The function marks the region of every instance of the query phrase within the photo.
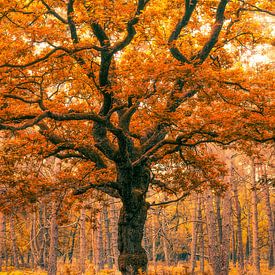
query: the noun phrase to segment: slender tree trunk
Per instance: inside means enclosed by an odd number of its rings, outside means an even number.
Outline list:
[[[44,229],[43,231],[44,233],[44,247],[43,252],[44,266],[47,270],[48,269],[48,265],[49,251],[49,247],[50,243],[49,236],[48,224],[47,213],[47,208],[46,203],[44,203],[42,204],[43,214],[43,218],[42,216]]]
[[[111,238],[113,261],[115,269],[116,270],[118,270],[118,248],[117,244],[118,226],[117,227],[118,221],[118,217],[117,219],[118,214],[118,210],[115,204],[115,200],[113,198],[111,201],[111,225],[110,230],[111,234]]]
[[[233,266],[236,267],[237,258],[236,243],[235,231],[234,226],[234,219],[232,216],[232,258]]]
[[[218,233],[218,239],[220,243],[222,243],[223,237],[222,230],[223,232],[222,227],[222,223],[221,208],[220,210],[221,206],[220,207],[221,203],[221,199],[220,196],[215,195],[217,196],[215,196],[216,213],[217,217]]]
[[[6,229],[5,222],[5,217],[4,213],[0,212],[0,271],[4,270],[3,269],[3,264],[6,252],[5,241],[5,233]]]
[[[85,223],[86,217],[85,213],[85,209],[83,206],[80,211],[80,241],[79,246],[80,244],[79,262],[80,270],[81,274],[84,274],[85,272],[86,253],[86,240]]]
[[[197,245],[198,226],[197,220],[198,216],[198,203],[197,198],[194,203],[194,207],[192,215],[192,240],[191,247],[190,266],[191,271],[190,269],[191,274],[194,274],[195,269],[196,265],[196,261]]]
[[[34,263],[34,267],[37,267],[39,259],[39,251],[37,243],[37,239],[36,224],[36,210],[34,210],[33,214],[32,212],[31,223],[30,241],[30,245],[33,259]]]
[[[155,273],[156,271],[156,225],[155,216],[153,212],[152,219],[152,229],[151,233],[152,239],[151,238],[152,246],[152,258],[154,270]]]
[[[246,263],[250,262],[252,248],[251,233],[251,207],[250,202],[248,198],[247,189],[245,189],[245,199],[247,206],[247,218],[246,235],[247,236],[246,238],[245,253]]]
[[[201,196],[199,193],[198,198],[198,220],[199,224],[198,229],[198,238],[200,243],[199,247],[200,255],[200,271],[203,275],[204,271],[204,259],[205,255],[204,250],[205,252],[204,245],[204,233],[203,229],[202,214],[202,207]]]
[[[48,275],[56,275],[57,273],[57,258],[58,238],[58,234],[57,215],[57,209],[56,202],[54,201],[52,201],[52,207],[50,225],[50,245],[49,252],[48,271]]]
[[[92,239],[93,247],[92,245],[93,253],[93,260],[94,272],[95,274],[98,270],[98,258],[99,258],[97,246],[98,233],[98,229],[95,225],[92,230]]]
[[[222,215],[215,212],[213,204],[213,194],[209,191],[206,198],[206,213],[208,233],[209,250],[209,261],[212,267],[214,275],[227,275],[229,271],[229,255],[230,247],[231,225],[231,204],[229,192],[226,193],[223,202],[223,211]],[[216,210],[220,209],[220,202],[218,199],[218,204]],[[217,203],[217,198],[215,198],[215,203]]]
[[[265,207],[267,216],[268,224],[268,268],[271,270],[274,266],[274,260],[275,254],[274,256],[275,242],[275,229],[273,221],[271,204],[270,201],[270,193],[269,186],[267,182],[267,177],[265,169],[262,174],[263,174],[264,181],[263,186],[263,194],[265,202]]]
[[[258,243],[259,242],[258,237],[258,214],[257,203],[258,199],[257,194],[256,173],[256,170],[254,160],[252,160],[251,163],[252,172],[252,176],[251,181],[252,179],[252,228],[253,244],[252,248],[253,258],[253,265],[257,273],[260,273],[260,259]]]
[[[161,240],[164,256],[165,265],[168,266],[170,266],[170,259],[169,250],[168,235],[168,231],[165,216],[165,211],[163,211],[162,214],[163,214],[160,220],[159,219],[161,230]]]
[[[244,262],[243,243],[242,233],[241,214],[241,206],[239,200],[238,193],[237,182],[233,179],[232,175],[233,171],[233,165],[231,161],[231,183],[232,189],[234,196],[234,203],[236,212],[237,224],[237,240],[238,246],[237,244],[238,250],[237,256],[238,258],[238,266],[240,273],[243,273],[244,267]]]
[[[209,262],[212,267],[212,268],[214,275],[220,275],[221,273],[221,265],[220,267],[221,262],[219,256],[220,248],[220,244],[218,240],[217,229],[217,223],[213,205],[213,196],[211,190],[209,190],[206,195],[205,204],[205,209],[207,225],[208,239]]]
[[[78,227],[78,225],[80,217],[79,217],[75,225],[72,229],[70,235],[70,236],[72,239],[72,241],[69,253],[68,252],[69,256],[69,260],[70,264],[72,263],[73,259],[75,244],[75,239]]]
[[[12,252],[14,263],[15,268],[18,269],[19,267],[18,257],[17,248],[16,239],[14,223],[14,217],[12,214],[10,217],[10,235],[12,243]]]
[[[232,212],[231,204],[231,200],[230,193],[231,192],[227,191],[223,199],[223,203],[222,224],[222,230],[221,249],[221,253],[220,251],[222,263],[221,266],[221,271],[220,275],[227,275],[229,272],[229,266],[230,250],[230,246],[231,226],[231,210]]]
[[[111,269],[113,268],[113,263],[111,247],[111,241],[112,235],[110,229],[110,222],[107,205],[105,203],[103,206],[103,214],[105,229],[105,236],[106,234],[105,241],[106,253],[108,268]]]
[[[98,260],[97,265],[97,271],[103,270],[105,261],[103,238],[103,217],[102,210],[99,214],[98,222],[97,233],[97,244],[96,246],[98,258],[96,259]]]

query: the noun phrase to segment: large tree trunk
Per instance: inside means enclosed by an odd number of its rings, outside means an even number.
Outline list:
[[[118,225],[118,248],[120,253],[118,262],[119,264],[119,269],[123,275],[134,275],[141,271],[146,273],[148,260],[145,250],[142,246],[143,232],[149,206],[145,199],[145,196],[148,189],[150,178],[150,170],[143,166],[133,168],[124,164],[118,167],[118,178],[122,186],[121,194],[123,207],[120,210],[120,215]]]
[[[123,205],[120,211],[120,215],[118,227],[118,248],[120,253],[119,258],[119,268],[123,275],[131,275],[138,274],[139,270],[145,272],[147,268],[147,264],[148,262],[146,253],[142,245],[143,232],[144,226],[147,216],[148,206],[144,199],[140,204],[138,208],[129,209]]]

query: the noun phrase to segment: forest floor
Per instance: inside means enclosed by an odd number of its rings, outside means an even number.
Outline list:
[[[179,264],[176,266],[166,266],[163,264],[158,264],[155,269],[153,265],[149,265],[148,271],[148,275],[179,275],[190,274],[187,269],[189,268],[188,263],[184,264]],[[47,272],[40,270],[32,270],[28,269],[20,270],[15,270],[12,268],[8,268],[8,270],[0,272],[0,275],[47,275]],[[79,275],[80,273],[75,265],[66,265],[63,264],[59,266],[59,270],[58,275]],[[120,272],[109,269],[105,269],[99,272],[95,273],[94,269],[91,265],[87,265],[87,271],[84,275],[120,275]],[[275,268],[268,270],[267,263],[263,262],[261,265],[261,275],[275,275]],[[208,264],[206,262],[205,268],[205,272],[203,273],[197,270],[195,272],[195,275],[211,275],[212,273]],[[239,275],[240,273],[236,267],[230,266],[230,270],[229,275]],[[251,266],[248,265],[246,275],[252,275],[257,274],[253,270]],[[198,270],[199,262],[197,266]]]

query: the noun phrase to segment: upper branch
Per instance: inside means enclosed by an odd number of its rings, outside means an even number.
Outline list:
[[[224,22],[224,14],[226,7],[226,6],[229,1],[230,0],[221,0],[218,6],[216,13],[216,19],[214,24],[212,27],[211,33],[209,38],[202,49],[198,54],[196,58],[197,59],[199,59],[198,64],[202,64],[207,57],[214,46],[216,44]]]
[[[116,43],[113,48],[111,53],[115,53],[121,50],[127,46],[131,42],[134,37],[136,33],[135,27],[134,26],[138,23],[140,14],[141,14],[149,0],[143,1],[145,0],[139,0],[138,3],[137,9],[134,16],[127,24],[127,34],[122,41]]]
[[[43,0],[41,1],[43,5],[47,8],[49,14],[51,14],[60,21],[65,24],[69,23],[68,22],[54,10],[46,3],[47,2]]]
[[[74,2],[76,0],[69,0],[67,6],[67,17],[70,30],[71,36],[72,39],[74,44],[78,43],[79,41],[79,39],[77,33],[75,24],[73,20],[73,18],[74,6],[73,8]]]
[[[179,21],[174,30],[170,36],[168,41],[170,46],[170,51],[174,58],[183,63],[191,63],[180,51],[176,46],[175,43],[176,39],[177,40],[182,28],[186,27],[188,23],[195,8],[198,1],[196,0],[185,0],[185,12],[181,20]]]

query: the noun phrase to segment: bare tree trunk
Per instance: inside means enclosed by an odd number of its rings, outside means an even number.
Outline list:
[[[116,208],[115,201],[113,198],[111,201],[111,225],[110,229],[111,235],[112,253],[113,257],[115,270],[118,270],[118,250],[117,241],[118,229],[117,225],[118,221],[118,209]]]
[[[208,244],[209,258],[209,262],[212,267],[214,275],[220,275],[221,273],[220,260],[219,256],[220,246],[218,239],[217,230],[217,223],[214,210],[213,203],[213,196],[211,190],[209,190],[206,195],[205,202],[205,209],[207,225],[208,237]]]
[[[221,202],[221,199],[219,195],[216,195],[215,197],[216,213],[217,217],[218,233],[218,237],[219,243],[222,243],[223,236],[222,229],[222,219],[220,206]]]
[[[5,233],[6,229],[5,222],[5,217],[4,213],[0,212],[0,271],[4,270],[3,269],[3,261],[5,257],[6,252],[5,239]]]
[[[200,271],[203,275],[204,271],[204,259],[205,255],[204,250],[204,232],[203,228],[202,213],[202,208],[201,195],[198,195],[198,220],[199,224],[198,231],[198,238],[200,243],[199,247],[200,255]]]
[[[32,212],[31,220],[30,237],[30,244],[32,255],[34,267],[37,267],[38,263],[39,256],[38,252],[37,241],[36,224],[36,210],[34,210],[33,214]]]
[[[234,203],[236,212],[237,224],[237,233],[238,251],[237,255],[238,261],[238,266],[240,273],[243,273],[244,267],[244,262],[243,243],[242,233],[241,216],[241,206],[239,201],[237,183],[232,176],[233,170],[233,164],[231,161],[231,185],[234,196]]]
[[[151,230],[152,234],[151,233],[152,239],[151,238],[152,243],[152,258],[154,270],[155,273],[156,271],[156,233],[157,235],[156,229],[156,225],[155,216],[153,212],[152,219],[152,232]]]
[[[72,237],[72,242],[70,248],[70,250],[68,254],[70,255],[68,255],[69,257],[69,262],[72,263],[73,259],[75,244],[75,239],[78,227],[78,225],[80,217],[79,217],[76,223],[72,229],[70,235],[71,239]]]
[[[252,228],[253,235],[252,233],[253,239],[253,244],[252,248],[253,258],[253,265],[257,273],[260,273],[260,259],[258,243],[258,218],[257,199],[258,201],[257,193],[256,174],[256,170],[254,160],[252,160],[251,163],[252,173],[251,177],[252,185]]]
[[[102,270],[104,267],[104,261],[105,259],[103,243],[103,215],[101,211],[99,214],[98,224],[97,233],[97,243],[96,247],[98,251],[97,253],[98,257],[97,268],[98,271]]]
[[[267,177],[266,170],[264,170],[263,173],[264,180],[263,187],[263,194],[265,202],[265,207],[267,216],[268,224],[268,268],[271,270],[274,266],[274,261],[275,237],[275,229],[273,221],[271,204],[270,201],[270,193],[269,186],[267,181]]]
[[[198,226],[197,218],[198,214],[198,204],[197,197],[194,203],[194,208],[192,214],[191,223],[192,221],[192,240],[191,247],[190,266],[190,270],[191,274],[194,274],[195,269],[196,265],[196,261],[197,245]]]
[[[164,256],[165,265],[167,266],[171,266],[170,265],[169,248],[167,232],[168,232],[166,222],[163,216],[161,220],[160,218],[161,234],[161,240]]]
[[[206,215],[208,234],[208,242],[209,248],[208,247],[209,255],[209,261],[212,267],[214,275],[227,275],[229,271],[229,255],[230,247],[231,225],[231,212],[230,197],[229,192],[226,193],[223,202],[223,209],[222,216],[219,212],[220,206],[220,199],[215,198],[217,213],[215,213],[214,206],[213,198],[213,194],[209,191],[206,197]]]
[[[86,217],[85,212],[86,212],[84,207],[82,207],[80,211],[80,244],[79,263],[81,275],[85,273],[86,252],[86,240],[85,223]]]
[[[49,247],[50,243],[49,236],[48,224],[47,213],[47,208],[46,203],[43,203],[42,206],[43,212],[42,216],[43,214],[42,220],[43,218],[43,222],[44,230],[43,228],[44,243],[43,256],[44,266],[47,270],[48,269],[48,265],[49,251]]]
[[[93,260],[94,272],[95,274],[98,270],[98,267],[97,267],[99,255],[98,256],[97,243],[98,235],[98,231],[97,227],[94,226],[92,230],[92,245],[93,253],[92,251],[93,256]]]
[[[232,245],[232,258],[233,266],[236,267],[237,258],[236,243],[235,233],[234,226],[234,219],[232,216],[232,243],[231,241]]]
[[[221,267],[221,271],[220,275],[227,275],[229,272],[229,266],[230,250],[230,246],[231,226],[231,209],[232,211],[231,204],[231,200],[230,193],[231,192],[227,191],[223,199],[223,203],[222,224],[222,229],[221,250],[221,256],[222,262]]]
[[[247,219],[246,234],[247,238],[246,236],[245,254],[246,262],[249,262],[250,260],[251,253],[252,249],[251,232],[251,207],[250,202],[248,198],[247,191],[247,189],[245,189],[245,201],[247,205]]]
[[[111,243],[112,235],[110,229],[110,221],[108,213],[108,209],[105,203],[103,206],[103,214],[105,229],[105,233],[106,237],[105,238],[106,256],[107,260],[108,268],[112,269],[113,267],[113,263],[111,247]]]
[[[57,215],[57,206],[55,201],[52,201],[52,207],[50,225],[50,245],[49,252],[48,271],[48,275],[56,275],[57,273],[57,258],[58,238],[58,234]]]
[[[16,239],[14,223],[14,217],[12,213],[10,216],[10,235],[12,243],[12,253],[14,261],[14,265],[17,270],[19,267],[18,257],[17,248]]]

